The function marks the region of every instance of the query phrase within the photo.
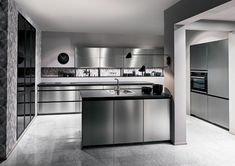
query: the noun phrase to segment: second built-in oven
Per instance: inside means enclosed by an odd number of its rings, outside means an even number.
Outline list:
[[[208,92],[208,88],[207,71],[191,71],[191,91],[197,92],[206,93]]]

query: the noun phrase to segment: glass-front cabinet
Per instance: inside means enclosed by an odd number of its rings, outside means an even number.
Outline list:
[[[17,137],[19,138],[20,136],[34,117],[35,115],[35,54],[36,34],[36,30],[19,12],[18,17],[18,68],[17,91]]]

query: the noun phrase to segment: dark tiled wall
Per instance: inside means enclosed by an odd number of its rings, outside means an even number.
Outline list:
[[[7,49],[8,47],[7,43],[8,31],[7,29],[8,25],[8,0],[0,0],[0,159],[4,159],[6,156],[6,120],[7,100]]]

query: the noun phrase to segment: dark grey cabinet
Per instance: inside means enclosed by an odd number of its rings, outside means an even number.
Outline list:
[[[190,60],[191,70],[207,70],[208,66],[207,68],[207,60],[208,44],[206,43],[204,44],[194,45],[190,46]]]
[[[203,119],[208,120],[207,109],[208,102],[207,101],[207,96],[206,94],[202,94],[196,93],[191,92],[190,101],[191,114]]]
[[[228,128],[229,128],[229,100],[219,98],[208,96],[208,120],[223,127]]]
[[[143,100],[115,100],[114,103],[114,143],[117,144],[128,143],[143,142]]]
[[[113,144],[113,102],[112,100],[108,101],[104,101],[83,101],[82,106],[83,111],[84,109],[82,116],[82,146],[100,145]]]
[[[221,40],[223,41],[218,41],[209,43],[208,46],[208,93],[212,95],[228,98],[228,40]]]
[[[144,142],[159,141],[171,140],[170,139],[170,100],[168,99],[163,99],[155,100],[151,99],[147,99],[145,100],[144,101]]]

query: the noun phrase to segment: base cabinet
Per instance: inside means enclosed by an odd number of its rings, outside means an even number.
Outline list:
[[[159,141],[170,141],[170,99],[129,99],[127,100],[113,100],[83,101],[82,106],[82,146],[106,145],[111,144],[118,144],[137,143]]]
[[[229,128],[229,100],[219,98],[208,96],[208,120],[223,127],[228,128]]]
[[[84,146],[113,144],[113,101],[84,101],[82,105],[83,110],[85,110],[82,114],[82,145]]]
[[[208,120],[207,110],[208,104],[207,99],[207,95],[196,93],[191,92],[191,114],[203,119]]]
[[[145,142],[158,141],[170,140],[170,100],[169,100],[163,99],[165,100],[144,100],[144,140]]]
[[[131,143],[139,142],[143,142],[143,100],[118,100],[114,101],[114,143],[116,144]]]

